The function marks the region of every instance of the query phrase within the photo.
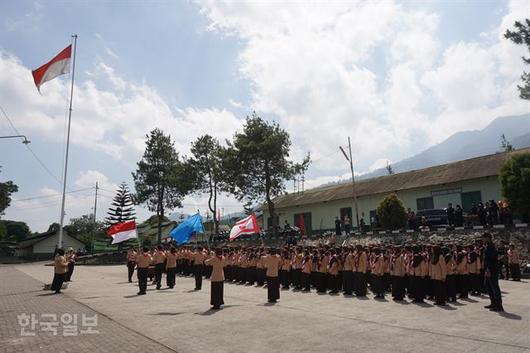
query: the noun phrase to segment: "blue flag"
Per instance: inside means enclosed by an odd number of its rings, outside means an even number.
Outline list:
[[[188,243],[192,235],[196,233],[204,233],[204,229],[203,227],[201,214],[197,213],[189,217],[170,232],[169,234],[179,245],[182,244]]]

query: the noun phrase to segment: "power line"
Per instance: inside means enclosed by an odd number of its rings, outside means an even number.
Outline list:
[[[48,168],[45,164],[35,153],[28,144],[25,144],[26,148],[29,150],[32,155],[48,174],[53,178],[60,184],[62,184],[61,180]],[[1,104],[0,107],[1,112],[2,110],[3,115],[6,119],[12,128],[17,134],[22,135],[19,131],[14,125],[7,114]]]
[[[23,201],[27,201],[39,199],[57,197],[62,195],[60,194],[57,194],[53,195],[47,195],[31,197],[26,198],[22,199],[13,199],[13,201],[19,202]],[[85,188],[76,190],[68,191],[67,194],[75,193],[88,190],[92,190],[94,188],[92,187],[87,187],[89,188]]]

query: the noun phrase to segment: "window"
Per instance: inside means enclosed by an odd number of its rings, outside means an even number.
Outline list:
[[[426,197],[424,198],[419,198],[415,201],[417,201],[417,210],[429,209],[433,209],[434,207],[433,197]]]

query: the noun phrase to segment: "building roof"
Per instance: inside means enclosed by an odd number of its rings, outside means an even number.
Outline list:
[[[355,189],[358,197],[387,193],[430,186],[440,185],[488,177],[497,176],[506,160],[515,153],[530,153],[530,147],[510,152],[503,152],[432,167],[363,180],[355,181]],[[279,196],[274,199],[275,208],[282,208],[345,199],[353,197],[352,182],[330,185],[307,190],[298,194],[290,194]]]
[[[18,249],[25,248],[32,246],[37,243],[53,236],[57,234],[58,230],[53,230],[47,232],[35,234],[17,243],[17,247]],[[82,242],[80,240],[68,234],[66,230],[63,229],[63,236],[72,238],[80,242]]]

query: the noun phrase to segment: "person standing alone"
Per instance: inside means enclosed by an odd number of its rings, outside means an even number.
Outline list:
[[[488,233],[484,233],[483,237],[484,241],[487,245],[486,246],[484,261],[485,275],[485,286],[490,298],[491,304],[484,307],[492,311],[500,312],[504,311],[502,303],[502,297],[498,282],[499,273],[498,272],[498,253],[496,248],[492,241],[492,236]]]
[[[55,294],[61,293],[62,284],[64,282],[68,267],[68,262],[65,256],[64,250],[60,248],[56,252],[57,254],[54,260],[54,276],[51,287],[51,290],[55,291]]]

